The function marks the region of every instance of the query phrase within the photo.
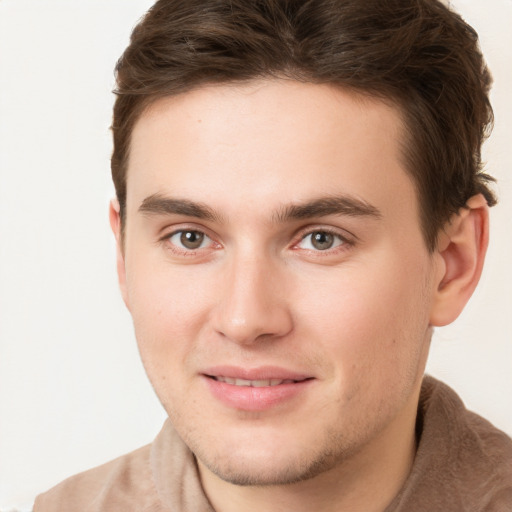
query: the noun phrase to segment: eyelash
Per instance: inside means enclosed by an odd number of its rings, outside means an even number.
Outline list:
[[[329,256],[347,250],[354,245],[353,241],[349,240],[349,238],[338,231],[332,229],[321,227],[308,227],[299,234],[300,240],[293,244],[293,248],[298,247],[307,237],[311,237],[315,234],[326,234],[335,238],[335,244],[337,239],[339,243],[333,247],[330,247],[324,250],[316,249],[302,249],[319,256]]]
[[[159,243],[164,244],[170,251],[179,256],[191,257],[196,256],[199,252],[212,246],[220,248],[221,244],[215,241],[204,229],[192,227],[184,227],[180,229],[176,229],[160,238]],[[328,248],[324,250],[303,248],[302,250],[320,257],[332,255],[349,249],[356,243],[340,232],[335,230],[323,227],[309,227],[302,230],[294,237],[296,241],[293,242],[291,246],[292,250],[297,251],[301,250],[299,246],[306,238],[318,233],[326,234],[334,237],[339,243],[333,247]],[[208,238],[210,242],[207,247],[199,247],[196,249],[188,249],[180,247],[171,241],[174,236],[186,233],[197,233]]]
[[[172,238],[177,235],[187,233],[196,233],[202,235],[210,240],[210,245],[216,245],[219,247],[221,245],[214,241],[214,239],[206,233],[204,229],[194,228],[188,228],[184,227],[184,228],[174,230],[170,233],[166,234],[159,239],[159,243],[163,244],[172,252],[178,255],[187,257],[196,256],[198,252],[206,248],[203,247],[198,247],[196,250],[192,249],[184,248],[180,247],[171,241]]]

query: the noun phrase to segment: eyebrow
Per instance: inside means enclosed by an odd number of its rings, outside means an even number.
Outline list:
[[[139,208],[139,212],[151,215],[170,215],[174,214],[197,218],[199,219],[213,221],[219,220],[219,215],[211,208],[204,204],[184,199],[167,197],[157,193],[145,198]]]
[[[381,213],[376,207],[365,201],[348,195],[341,195],[318,198],[304,203],[286,205],[272,216],[272,220],[277,223],[283,223],[295,220],[302,220],[317,217],[323,217],[331,215],[343,215],[353,217],[372,217],[378,219],[382,217]],[[221,217],[215,210],[205,204],[183,199],[168,197],[157,193],[145,198],[139,208],[140,213],[151,215],[182,215],[199,219],[213,221],[219,221]]]
[[[275,222],[284,222],[292,220],[299,220],[317,217],[323,217],[331,215],[343,215],[353,217],[371,217],[379,219],[383,216],[378,208],[363,200],[347,195],[333,196],[320,198],[301,204],[293,204],[286,206],[274,216]]]

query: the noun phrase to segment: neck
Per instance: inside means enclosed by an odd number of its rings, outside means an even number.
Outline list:
[[[400,490],[410,472],[416,451],[415,422],[418,396],[413,395],[410,407],[385,430],[351,458],[343,461],[333,468],[310,479],[293,484],[270,486],[238,486],[224,481],[211,472],[199,462],[199,469],[204,490],[216,512],[238,512],[242,510],[249,512],[255,511],[280,512],[292,510],[299,512],[314,510],[318,512],[383,512]]]

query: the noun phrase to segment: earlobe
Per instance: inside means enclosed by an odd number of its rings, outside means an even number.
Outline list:
[[[475,289],[481,276],[484,261],[488,243],[488,208],[485,198],[479,194],[472,197],[460,211],[451,218],[439,235],[437,254],[442,266],[442,270],[436,284],[430,318],[431,325],[436,326],[446,325],[454,321],[462,311]]]
[[[109,219],[111,228],[116,240],[116,261],[119,286],[124,301],[129,310],[129,307],[127,298],[126,275],[122,230],[122,223],[120,213],[120,207],[117,199],[112,199],[109,208]]]

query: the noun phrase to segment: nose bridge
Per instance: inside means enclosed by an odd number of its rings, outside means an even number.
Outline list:
[[[277,337],[282,336],[291,330],[292,326],[291,317],[286,298],[280,285],[280,266],[272,257],[263,253],[249,250],[240,250],[233,253],[227,262],[221,285],[222,289],[221,299],[217,305],[216,316],[216,330],[224,336],[238,343],[248,344],[262,338]]]

